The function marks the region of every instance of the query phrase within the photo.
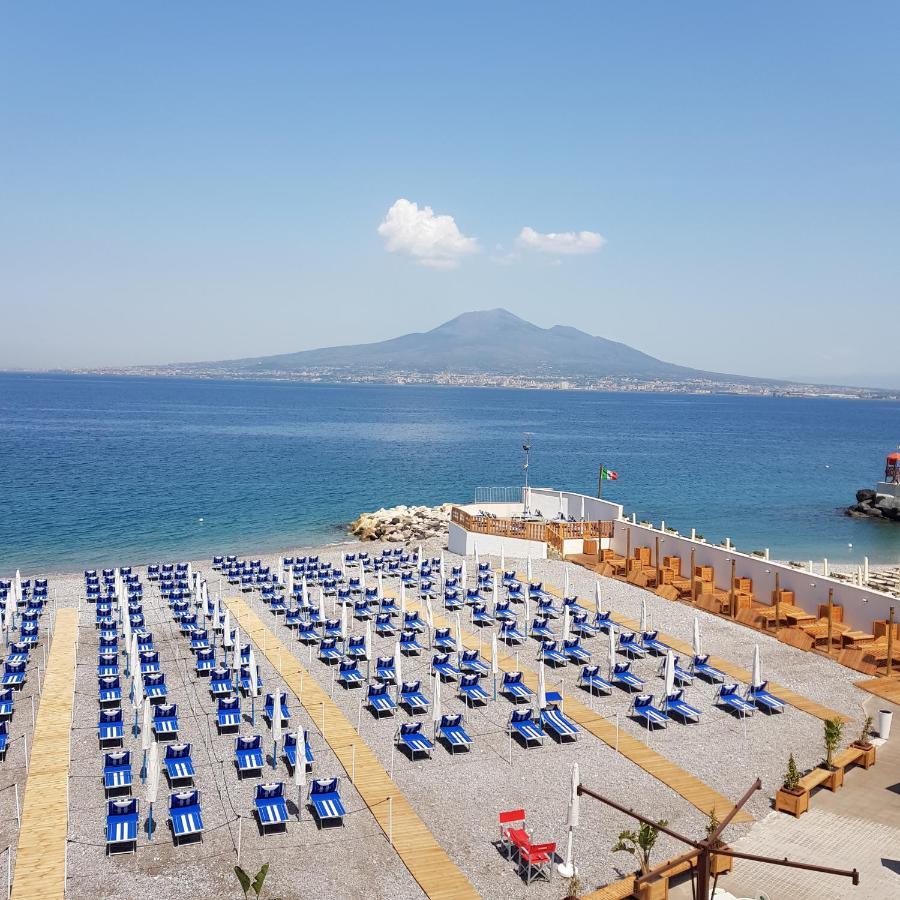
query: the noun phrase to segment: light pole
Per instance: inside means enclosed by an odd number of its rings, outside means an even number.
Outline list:
[[[532,433],[524,433],[524,440],[522,446],[524,453],[524,460],[523,464],[524,478],[523,507],[523,514],[529,513],[528,504],[529,472],[531,441]]]

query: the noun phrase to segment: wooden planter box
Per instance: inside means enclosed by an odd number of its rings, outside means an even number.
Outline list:
[[[641,884],[637,891],[636,896],[641,900],[668,900],[669,893],[668,888],[668,877],[663,876],[656,876]]]
[[[830,772],[826,780],[823,784],[830,791],[834,792],[843,786],[844,778],[844,771],[843,767],[837,767],[834,771]]]
[[[713,854],[711,857],[710,874],[713,876],[724,874],[731,871],[733,864],[733,859],[728,856]]]
[[[874,765],[876,761],[876,747],[872,744],[864,745],[854,742],[852,746],[861,750],[862,754],[857,761],[862,768],[867,769]]]
[[[784,812],[798,818],[808,810],[809,802],[809,792],[803,789],[799,789],[795,792],[781,788],[776,792],[775,803],[775,807],[776,811]]]

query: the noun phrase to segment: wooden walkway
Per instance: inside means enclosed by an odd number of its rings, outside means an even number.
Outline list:
[[[848,721],[849,717],[814,701],[774,681],[768,681],[768,690],[787,704],[822,720],[838,719],[842,721]],[[710,655],[710,664],[719,669],[731,678],[748,684],[752,676],[751,672],[725,659]],[[672,635],[659,631],[658,639],[679,653],[693,657],[693,648],[691,644]],[[640,622],[612,613],[612,619],[618,624],[631,631],[639,631]],[[552,586],[544,586],[547,592],[561,598],[561,593]]]
[[[57,609],[54,630],[32,744],[24,800],[12,892],[13,900],[63,900],[65,893],[66,854],[68,827],[68,784],[70,757],[70,745],[76,664],[77,610],[73,608]]]
[[[478,898],[479,894],[459,868],[455,865],[379,762],[375,755],[316,679],[307,672],[290,650],[240,598],[225,598],[224,602],[231,609],[242,629],[266,656],[321,730],[322,734],[348,775],[352,772],[355,746],[355,786],[399,856],[426,895],[431,898]]]
[[[900,704],[900,676],[893,676],[889,678],[885,676],[864,681],[856,682],[855,686],[891,702]]]
[[[571,695],[563,694],[564,713],[580,726],[620,753],[680,795],[704,814],[714,812],[720,820],[733,809],[733,803],[715,790],[627,732],[621,729]],[[537,672],[524,666],[520,658],[517,669],[515,656],[498,646],[498,664],[503,671],[522,671],[524,682],[533,690],[537,690]],[[477,636],[462,626],[463,643],[468,649],[485,648]],[[436,627],[455,627],[455,623],[435,612],[433,621]],[[753,817],[742,809],[735,818],[736,823],[753,821]],[[416,609],[424,614],[424,606],[418,602],[407,599],[407,609]]]

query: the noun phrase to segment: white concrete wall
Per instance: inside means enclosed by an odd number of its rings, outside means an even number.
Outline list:
[[[534,559],[546,558],[546,544],[542,542],[524,540],[519,538],[504,537],[468,532],[459,525],[451,522],[449,526],[448,545],[450,552],[462,555],[473,555],[477,546],[479,554],[487,554],[499,556],[502,550],[506,557],[524,559],[529,556]]]
[[[891,496],[896,498],[900,498],[900,485],[886,482],[877,482],[875,489],[877,494]]]

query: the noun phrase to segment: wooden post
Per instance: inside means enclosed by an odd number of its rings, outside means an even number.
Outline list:
[[[833,588],[829,588],[828,601],[827,641],[828,651],[830,657],[832,650],[833,626],[833,597],[834,593]]]
[[[627,573],[627,561],[631,554],[631,531],[630,527],[627,527],[626,534],[626,551],[625,555],[626,563],[626,575]]]
[[[735,594],[736,560],[732,559],[731,564],[730,592],[729,597],[729,604],[730,616],[735,619],[736,615],[736,598]]]
[[[656,587],[659,588],[661,579],[660,556],[660,551],[659,547],[660,541],[659,534],[655,538],[655,558],[656,580]]]
[[[893,636],[894,632],[894,606],[889,607],[889,613],[887,637],[887,650],[886,673],[889,678],[892,673]]]
[[[695,548],[691,548],[690,562],[691,578],[691,602],[695,603],[697,598],[696,593],[695,552],[696,554]]]
[[[776,571],[775,576],[775,630],[777,634],[780,623],[780,573]]]

